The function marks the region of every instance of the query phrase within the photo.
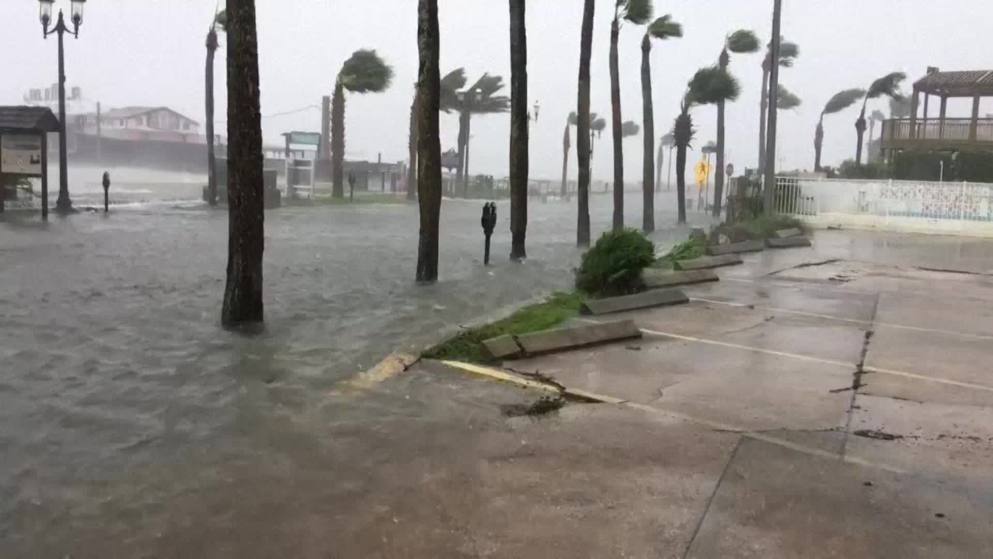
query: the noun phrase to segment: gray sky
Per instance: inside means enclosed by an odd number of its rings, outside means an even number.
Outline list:
[[[988,42],[993,5],[987,0],[784,0],[783,35],[800,45],[801,55],[795,67],[781,72],[781,81],[805,101],[799,110],[780,113],[781,163],[790,168],[812,168],[812,134],[821,108],[833,93],[844,88],[865,87],[875,78],[896,69],[909,73],[906,88],[932,64],[948,70],[993,68]],[[405,160],[408,116],[417,67],[416,34],[416,0],[258,0],[263,116],[317,105],[330,88],[341,63],[357,48],[376,48],[396,70],[396,81],[386,94],[349,97],[347,108],[347,151],[350,158]],[[109,107],[128,105],[168,105],[202,122],[204,37],[216,0],[89,0],[80,39],[66,42],[68,84],[81,86],[87,98]],[[528,7],[530,98],[541,102],[540,119],[532,130],[532,176],[554,178],[560,176],[562,131],[568,112],[575,109],[582,1],[578,0],[530,0]],[[696,69],[715,62],[726,33],[748,27],[769,40],[772,0],[671,0],[656,2],[656,14],[669,13],[684,26],[684,38],[655,44],[652,55],[657,135],[669,130],[686,83]],[[443,72],[462,66],[472,79],[485,72],[503,75],[509,83],[508,8],[506,0],[440,0]],[[56,47],[54,38],[42,41],[35,0],[0,1],[4,79],[0,85],[0,103],[17,104],[27,88],[48,86],[56,81]],[[756,163],[761,54],[733,56],[730,68],[742,83],[741,99],[728,107],[728,159],[739,169]],[[508,154],[509,116],[497,115],[473,119],[472,171],[506,176]],[[640,43],[644,30],[627,24],[621,31],[621,75],[624,118],[641,122]],[[612,0],[598,0],[594,41],[592,110],[609,114],[608,46]],[[833,165],[854,155],[854,109],[827,119],[824,162]],[[288,116],[266,116],[262,122],[267,142],[278,143],[280,133],[289,129],[319,130],[319,110],[308,109]],[[698,129],[696,148],[714,137],[716,115],[713,107],[700,107],[692,112]],[[637,184],[641,166],[641,140],[631,137],[624,143],[627,182]],[[604,134],[594,159],[594,175],[601,180],[610,176],[609,133]],[[455,146],[457,117],[442,115],[442,149]],[[218,63],[218,119],[225,119],[223,57]],[[948,116],[969,116],[968,101],[951,101]],[[993,100],[985,100],[980,113],[993,113]],[[57,0],[56,7],[68,8],[70,0]],[[576,176],[574,152],[569,177]],[[877,107],[889,112],[882,100]]]

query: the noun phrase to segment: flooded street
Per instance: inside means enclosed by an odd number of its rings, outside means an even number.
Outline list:
[[[398,347],[416,350],[467,323],[554,290],[569,287],[579,253],[574,246],[575,203],[532,201],[528,238],[529,260],[522,265],[509,264],[509,206],[500,202],[492,268],[481,266],[480,202],[445,201],[442,216],[441,281],[431,286],[415,286],[417,206],[397,204],[285,208],[267,213],[265,272],[266,333],[251,338],[226,332],[219,325],[227,241],[227,212],[208,210],[187,199],[116,208],[109,215],[87,212],[42,224],[36,215],[7,213],[0,222],[0,449],[0,556],[48,541],[52,551],[61,548],[52,528],[65,535],[95,523],[126,533],[145,520],[162,523],[177,513],[168,503],[183,497],[188,514],[201,518],[227,514],[225,510],[200,510],[196,494],[205,491],[238,501],[250,489],[243,472],[270,469],[306,485],[333,483],[332,475],[316,465],[325,423],[395,413],[389,408],[344,413],[328,405],[326,394],[335,383],[369,367]],[[660,246],[685,237],[671,213],[660,212],[657,222],[667,228],[653,236]],[[609,196],[592,197],[592,222],[595,235],[610,225]],[[638,195],[628,195],[628,223],[639,223]],[[666,207],[669,194],[661,194],[657,205]]]

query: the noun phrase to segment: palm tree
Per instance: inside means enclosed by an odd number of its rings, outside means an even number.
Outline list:
[[[825,115],[834,114],[839,112],[853,105],[859,99],[865,95],[865,90],[859,89],[847,89],[837,93],[829,99],[821,113],[816,129],[814,142],[815,152],[815,172],[821,172],[821,160],[824,132],[823,123]]]
[[[652,95],[652,87],[650,57],[652,39],[666,40],[671,38],[682,37],[682,25],[671,20],[671,16],[667,15],[658,18],[648,26],[641,45],[642,52],[641,75],[643,102],[644,148],[643,167],[643,230],[647,233],[655,230],[654,217],[654,193],[656,189],[655,169],[653,160],[654,154],[654,111]]]
[[[452,107],[459,109],[459,130],[457,148],[459,165],[457,169],[457,182],[461,182],[466,193],[468,188],[469,166],[469,145],[471,138],[471,120],[473,114],[493,114],[507,112],[510,107],[510,100],[507,96],[497,95],[504,87],[503,78],[499,76],[491,76],[485,73],[474,85],[463,92],[457,92],[452,99]],[[445,99],[445,84],[443,80],[442,87],[443,111]],[[456,91],[465,85],[464,81]]]
[[[440,110],[447,114],[459,107],[458,91],[466,85],[466,80],[464,68],[458,68],[441,77],[440,88]],[[416,169],[417,161],[417,96],[415,91],[414,99],[411,109],[409,138],[408,145],[410,164],[408,171],[408,185],[407,200],[416,200],[416,190],[415,186],[417,179]]]
[[[878,110],[873,110],[869,117],[869,141],[868,143],[870,152],[867,157],[868,162],[873,162],[873,143],[875,140],[875,129],[877,122],[882,123],[886,118],[883,112],[877,109]]]
[[[228,146],[229,169],[228,176],[229,234],[227,271],[221,323],[226,327],[263,322],[263,277],[264,219],[263,163],[256,14],[254,1],[240,1],[228,0],[226,15],[227,36]]]
[[[587,247],[590,243],[589,194],[591,178],[591,159],[592,151],[590,101],[591,93],[590,66],[591,62],[595,0],[584,0],[584,7],[581,31],[580,59],[577,90],[577,154],[578,166],[577,189],[577,247]]]
[[[740,87],[736,79],[723,66],[712,66],[698,71],[690,82],[690,96],[693,104],[712,104],[718,106],[718,129],[716,149],[714,215],[719,217],[722,194],[722,189],[718,188],[717,177],[723,177],[722,165],[723,112],[721,108],[723,103],[736,100],[740,92]]]
[[[770,90],[768,84],[771,71],[772,49],[771,41],[767,48],[767,53],[762,62],[762,70],[763,74],[760,107],[759,160],[759,166],[765,160],[766,138],[766,123]],[[799,54],[799,48],[797,44],[783,40],[780,45],[779,66],[786,68],[792,67]]]
[[[716,217],[720,216],[724,182],[725,144],[725,106],[727,101],[734,101],[734,98],[719,98],[714,103],[717,108],[717,143],[715,181],[713,215]],[[759,51],[759,40],[753,32],[748,30],[737,30],[726,38],[724,46],[719,56],[718,65],[720,69],[726,73],[730,60],[730,53],[753,53]]]
[[[217,200],[216,165],[214,121],[215,104],[214,99],[214,64],[215,54],[218,47],[217,29],[225,30],[226,21],[226,12],[222,10],[216,13],[208,32],[206,41],[205,96],[206,121],[205,128],[208,156],[208,202],[210,206],[216,206]]]
[[[681,104],[680,113],[675,120],[672,133],[673,141],[676,148],[676,168],[678,211],[678,224],[686,224],[686,194],[685,175],[687,152],[691,145],[695,133],[692,118],[689,112],[692,104],[691,96],[688,91]]]
[[[374,50],[358,50],[344,63],[336,79],[332,102],[332,143],[333,197],[344,198],[344,170],[345,132],[345,91],[361,94],[383,92],[390,86],[393,76],[393,69],[384,62]]]
[[[622,115],[621,106],[619,68],[618,44],[621,21],[625,20],[638,25],[644,25],[651,19],[653,12],[652,0],[616,0],[614,16],[612,22],[611,31],[609,63],[610,67],[614,169],[614,197],[613,228],[618,231],[624,228],[624,187]]]
[[[856,167],[860,167],[863,148],[864,135],[867,126],[866,119],[866,110],[869,99],[875,99],[884,96],[895,98],[901,97],[899,91],[900,83],[906,78],[906,74],[902,72],[892,72],[874,81],[866,91],[860,115],[855,125],[857,132]]]
[[[571,112],[567,118],[567,122],[564,129],[563,144],[564,153],[563,157],[562,178],[560,194],[562,198],[566,197],[568,193],[567,189],[568,183],[568,159],[571,146],[571,141],[570,126],[576,126],[578,118],[576,112]]]
[[[419,65],[417,101],[418,117],[417,133],[418,151],[417,165],[420,220],[416,281],[424,283],[436,282],[438,275],[439,236],[441,200],[442,196],[440,135],[439,131],[441,86],[439,62],[440,54],[440,31],[438,19],[438,0],[418,0],[418,37]]]
[[[778,122],[779,84],[779,64],[771,64],[769,82],[769,111],[767,123],[767,140],[765,156],[765,160],[759,163],[762,168],[763,190],[763,214],[772,215],[774,211],[776,177],[775,177],[777,145]],[[772,60],[778,61],[780,57],[782,41],[782,0],[774,0],[773,5],[772,37],[770,50]]]
[[[526,241],[529,157],[529,135],[527,53],[526,14],[525,0],[509,0],[510,22],[511,86],[510,172],[510,195],[511,201],[510,216],[512,239],[511,260],[520,261],[526,258]]]

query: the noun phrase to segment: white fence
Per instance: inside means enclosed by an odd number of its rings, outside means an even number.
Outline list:
[[[993,237],[993,184],[984,183],[830,179],[777,177],[776,211],[797,216],[814,225],[825,226],[833,225],[899,231]]]

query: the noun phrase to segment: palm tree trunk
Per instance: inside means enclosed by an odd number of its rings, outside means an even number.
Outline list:
[[[462,179],[463,183],[463,196],[468,198],[468,192],[470,168],[470,155],[471,133],[471,112],[467,114],[466,132],[464,150],[464,166]]]
[[[526,13],[525,0],[509,0],[510,16],[511,86],[510,176],[511,219],[512,245],[510,259],[519,261],[526,258],[526,249],[525,245],[527,221],[529,159],[528,86],[527,63]]]
[[[612,121],[614,182],[613,199],[613,229],[617,231],[624,228],[624,180],[622,120],[619,75],[619,56],[618,51],[619,23],[616,12],[611,29],[609,64],[611,87]]]
[[[766,158],[764,172],[764,213],[771,216],[774,212],[774,192],[776,181],[776,155],[778,107],[779,64],[770,64],[769,102],[768,115]],[[780,57],[782,0],[774,0],[774,6],[772,36],[770,55],[771,61],[778,61]]]
[[[345,98],[343,84],[337,83],[334,90],[332,101],[332,162],[333,198],[344,198],[344,175],[345,127],[344,119],[345,115]]]
[[[644,147],[643,166],[643,232],[648,233],[655,231],[654,214],[655,168],[654,161],[654,120],[650,61],[651,43],[650,38],[647,33],[643,40],[641,48],[642,52],[641,75],[643,102],[643,143]]]
[[[714,179],[714,202],[711,214],[715,217],[720,217],[721,213],[725,171],[724,167],[725,163],[726,131],[725,120],[726,102],[721,99],[717,104],[717,146]],[[719,60],[719,64],[723,71],[727,69],[729,62],[729,55],[725,48],[721,54]]]
[[[766,136],[766,124],[768,105],[768,92],[769,74],[770,72],[768,63],[769,59],[768,54],[762,66],[763,74],[760,107],[759,147],[759,167],[761,168],[765,159],[765,152],[767,139]]]
[[[590,245],[589,193],[591,178],[590,100],[591,94],[590,66],[592,50],[593,28],[595,9],[595,0],[585,0],[581,36],[581,45],[578,84],[577,117],[577,149],[578,171],[577,200],[577,246],[586,247]]]
[[[463,107],[459,115],[459,130],[457,140],[457,157],[456,180],[456,184],[461,184],[465,171],[465,151],[468,134],[468,125],[469,111],[466,105],[469,93],[466,93],[466,98],[463,103]]]
[[[869,135],[868,152],[866,158],[867,163],[870,164],[873,162],[873,152],[874,130],[876,122],[875,119],[871,119],[869,125]]]
[[[418,181],[420,221],[416,278],[418,282],[436,282],[438,275],[440,213],[442,196],[441,177],[441,154],[439,128],[440,96],[440,32],[438,20],[438,0],[418,0],[418,46],[420,62],[417,99],[418,113]]]
[[[816,127],[814,143],[815,151],[815,167],[814,165],[815,172],[821,172],[821,160],[823,141],[824,134],[823,123],[823,114],[822,114]]]
[[[227,0],[227,65],[229,161],[228,183],[229,227],[228,259],[225,291],[222,312],[222,324],[227,327],[263,322],[263,275],[264,219],[263,164],[256,15],[254,1]]]
[[[860,116],[855,125],[857,134],[856,168],[861,167],[862,162],[862,158],[864,135],[866,128],[866,121],[865,116],[866,106],[864,102]]]
[[[414,201],[417,197],[416,195],[418,147],[417,118],[418,111],[417,94],[415,90],[414,99],[412,103],[410,117],[410,130],[408,144],[409,157],[410,163],[407,175],[407,200]]]
[[[660,144],[657,151],[655,174],[655,192],[657,193],[661,191],[661,173],[662,167],[664,163],[664,146]]]
[[[687,152],[686,146],[679,145],[676,151],[676,170],[677,190],[678,212],[678,224],[686,224],[686,198],[685,175]]]
[[[562,178],[560,196],[564,199],[567,195],[568,162],[570,147],[569,123],[567,122],[564,130],[563,147],[564,152],[563,155]]]
[[[217,34],[212,24],[207,36],[206,45],[207,53],[205,73],[205,104],[206,116],[205,131],[207,143],[208,200],[209,206],[216,206],[217,200],[216,166],[214,120],[215,105],[214,100],[214,63],[216,50],[218,46]]]

